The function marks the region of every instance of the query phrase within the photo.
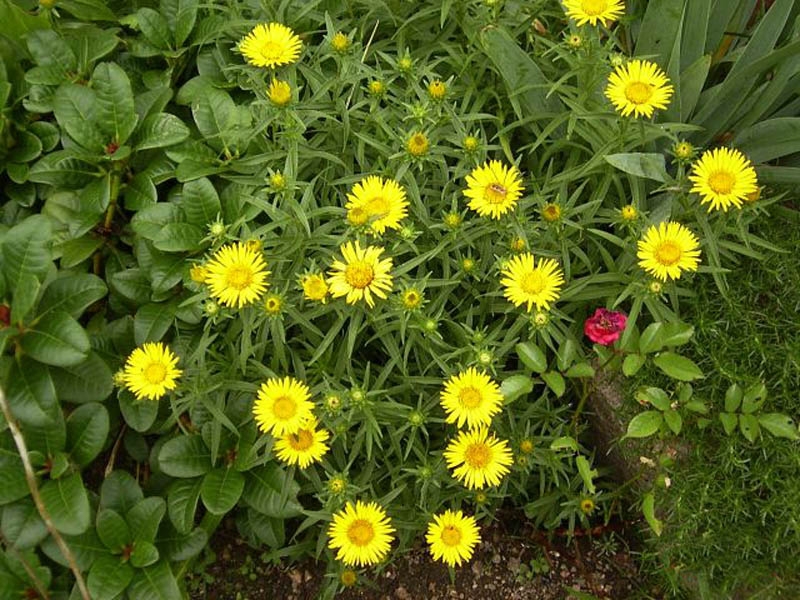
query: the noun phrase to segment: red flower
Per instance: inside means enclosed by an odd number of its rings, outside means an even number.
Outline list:
[[[611,311],[599,307],[592,316],[585,321],[584,326],[584,333],[593,342],[606,346],[610,345],[619,339],[621,332],[625,329],[627,317],[623,312]]]

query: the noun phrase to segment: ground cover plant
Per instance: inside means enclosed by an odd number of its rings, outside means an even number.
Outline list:
[[[250,544],[268,548],[271,559],[318,558],[328,566],[324,597],[374,574],[420,539],[455,577],[480,542],[481,528],[502,504],[520,507],[537,527],[570,531],[609,521],[632,504],[657,535],[664,531],[660,488],[638,490],[632,500],[599,465],[585,435],[587,403],[598,370],[646,375],[626,438],[671,437],[710,426],[739,427],[748,442],[799,437],[788,406],[745,411],[743,402],[762,403],[761,388],[745,391],[736,406],[695,398],[688,382],[703,379],[707,358],[680,350],[693,336],[682,307],[705,279],[720,296],[735,294],[725,272],[744,257],[759,259],[780,249],[753,228],[798,180],[798,4],[792,0],[720,2],[577,0],[438,2],[230,2],[60,0],[35,3],[1,0],[4,199],[0,227],[0,383],[3,388],[0,588],[6,597],[179,598],[188,567],[227,515]]]

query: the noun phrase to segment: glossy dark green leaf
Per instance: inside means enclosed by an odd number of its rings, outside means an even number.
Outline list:
[[[107,292],[107,287],[102,279],[92,274],[86,273],[62,273],[60,277],[52,281],[45,289],[38,307],[38,316],[40,317],[52,310],[58,310],[65,311],[74,318],[78,318],[88,307],[104,297]]]
[[[15,417],[20,420],[23,424],[45,426],[54,422],[55,414],[59,409],[54,385],[48,368],[34,360],[24,357],[14,362],[9,373],[9,377],[6,390],[8,402]]]
[[[98,125],[106,137],[105,142],[114,141],[120,146],[128,139],[136,126],[138,118],[134,110],[134,101],[130,81],[124,70],[115,63],[101,63],[95,68],[92,78],[92,85],[96,92]]]
[[[211,513],[217,515],[223,515],[231,511],[238,501],[244,488],[245,476],[232,468],[218,467],[205,474],[201,488],[201,497],[206,508]]]
[[[26,354],[39,361],[49,365],[66,367],[75,365],[86,359],[90,348],[89,338],[79,323],[66,312],[59,310],[54,310],[49,312],[22,336],[21,347]]]
[[[134,575],[134,569],[128,564],[121,561],[119,557],[106,554],[96,560],[89,572],[87,580],[87,586],[93,600],[115,600],[128,586]]]
[[[79,404],[91,402],[102,402],[113,392],[113,380],[111,370],[102,358],[95,352],[90,352],[85,360],[73,366],[63,367],[55,367],[50,369],[51,376],[57,391],[57,396],[60,401]]]
[[[140,501],[128,511],[125,518],[130,528],[132,539],[136,541],[144,541],[152,543],[155,539],[161,521],[166,511],[166,503],[163,498],[156,496],[151,496]]]
[[[203,481],[200,477],[192,479],[185,479],[176,481],[170,486],[167,497],[168,513],[170,520],[179,534],[188,534],[194,526],[197,506]]]
[[[110,426],[108,412],[103,404],[89,403],[80,406],[70,414],[66,421],[67,437],[67,449],[73,461],[82,466],[88,465],[101,451],[105,445]]]
[[[58,531],[70,535],[82,534],[90,525],[90,513],[88,497],[82,481],[80,475],[76,473],[70,476],[48,481],[41,487],[41,497],[54,525]]]
[[[96,519],[96,531],[98,536],[105,546],[111,551],[118,554],[124,547],[132,541],[130,529],[122,515],[111,509],[102,509],[98,511]]]
[[[166,442],[161,448],[158,459],[159,466],[164,473],[173,477],[184,478],[189,478],[201,476],[211,470],[211,453],[200,435],[181,435]]]
[[[137,400],[133,394],[126,390],[119,392],[119,400],[120,410],[127,425],[137,432],[145,432],[149,430],[155,422],[158,415],[159,405],[157,401],[146,399]]]

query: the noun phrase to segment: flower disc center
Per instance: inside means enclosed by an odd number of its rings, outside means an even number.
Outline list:
[[[607,0],[583,0],[581,4],[583,12],[590,16],[598,16],[604,13],[607,9]]]
[[[374,279],[374,272],[372,266],[362,261],[358,261],[347,265],[345,272],[345,278],[348,284],[354,288],[363,289],[367,287]]]
[[[674,265],[680,261],[682,255],[682,251],[679,245],[672,241],[666,241],[661,243],[655,251],[655,257],[659,263],[665,266],[670,266]]]
[[[228,287],[234,288],[240,291],[249,287],[253,281],[253,271],[247,266],[238,265],[229,268],[226,274],[225,280]]]
[[[484,194],[486,201],[492,204],[499,204],[505,201],[508,191],[506,187],[499,183],[496,182],[486,186]]]
[[[719,194],[730,194],[736,182],[734,175],[726,171],[717,171],[710,175],[708,183],[710,188],[715,192]]]
[[[295,415],[297,408],[295,401],[287,396],[281,396],[275,400],[273,407],[273,413],[277,419],[284,420],[289,419]]]
[[[491,451],[485,443],[473,443],[468,446],[465,453],[465,461],[472,469],[481,469],[487,466],[491,458]]]
[[[146,367],[144,371],[144,378],[151,384],[159,384],[163,382],[167,375],[167,371],[164,365],[158,362],[153,362]]]
[[[294,450],[299,451],[304,451],[309,449],[313,443],[313,435],[309,430],[301,429],[298,433],[290,435],[288,439],[289,443]]]
[[[523,291],[529,294],[539,294],[544,290],[546,283],[545,277],[540,272],[532,272],[527,274],[522,278],[521,285]]]
[[[459,392],[459,399],[462,405],[466,408],[476,408],[481,403],[482,397],[481,393],[475,387],[466,387]]]
[[[462,536],[460,531],[456,527],[452,525],[447,525],[442,531],[441,535],[441,539],[444,544],[448,546],[456,546],[460,543]]]
[[[375,535],[373,527],[369,521],[362,519],[357,519],[349,527],[347,531],[347,536],[351,543],[357,546],[365,546],[371,542]]]
[[[650,99],[654,89],[646,83],[639,81],[634,81],[627,85],[625,89],[625,97],[631,102],[635,104],[646,104]]]

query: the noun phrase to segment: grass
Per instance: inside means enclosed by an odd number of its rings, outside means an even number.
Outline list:
[[[682,571],[701,574],[696,583],[705,598],[732,598],[736,589],[747,598],[800,598],[800,574],[796,563],[800,552],[800,444],[766,434],[751,444],[737,431],[727,437],[718,421],[702,431],[691,427],[684,435],[693,448],[689,457],[671,475],[665,531],[658,546],[658,556],[654,556],[671,587],[677,587]],[[697,327],[692,349],[686,352],[702,367],[707,376],[695,386],[695,394],[712,406],[715,417],[721,410],[726,389],[734,382],[744,387],[762,380],[770,393],[762,412],[782,412],[796,418],[800,412],[800,318],[800,212],[777,206],[761,223],[756,232],[787,252],[770,254],[763,260],[745,259],[728,274],[730,297],[723,300],[710,278],[697,278],[697,297],[686,306],[683,318]]]

